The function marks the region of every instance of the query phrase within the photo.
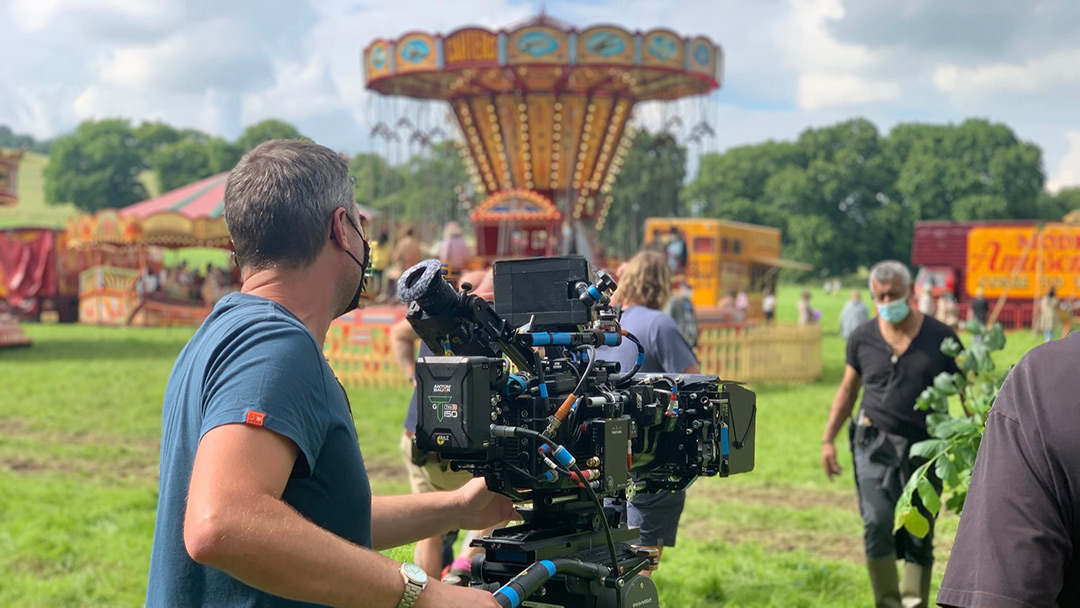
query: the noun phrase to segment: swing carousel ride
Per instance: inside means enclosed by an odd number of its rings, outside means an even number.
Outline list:
[[[631,118],[638,103],[654,101],[666,102],[705,95],[721,86],[723,50],[705,36],[685,38],[665,28],[634,32],[603,24],[580,29],[542,14],[523,23],[497,31],[467,26],[444,36],[412,31],[393,40],[377,39],[362,51],[366,87],[383,95],[448,103],[461,135],[457,143],[476,192],[485,198],[471,210],[470,219],[476,232],[477,254],[488,262],[500,257],[582,253],[591,259],[597,234],[602,229],[612,203],[611,191],[635,132]],[[373,136],[391,133],[388,124],[380,122],[373,130]],[[704,121],[695,126],[698,134],[712,129]],[[424,131],[414,130],[414,138],[426,139]]]

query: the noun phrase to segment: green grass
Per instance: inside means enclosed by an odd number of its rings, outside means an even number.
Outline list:
[[[189,329],[149,329],[26,325],[34,346],[0,351],[0,554],[0,606],[141,606],[145,588],[156,500],[161,399],[173,361],[193,332]],[[819,468],[820,435],[843,368],[844,342],[836,336],[836,318],[846,296],[826,296],[817,289],[812,302],[823,311],[825,376],[809,386],[758,386],[757,466],[754,472],[726,479],[700,479],[691,489],[678,546],[667,551],[656,577],[663,606],[692,608],[722,606],[851,606],[871,604],[869,587],[861,562],[861,523],[857,511],[848,450],[840,449],[844,477],[828,482]],[[408,491],[396,447],[409,395],[408,390],[350,391],[362,448],[378,494]],[[940,521],[935,589],[957,524],[955,516]],[[1029,332],[1013,332],[1000,363],[1011,362],[1039,341]],[[788,287],[780,291],[780,319],[793,319],[798,288]],[[407,547],[392,552],[396,559],[411,558]]]
[[[48,205],[45,201],[43,171],[48,161],[48,156],[42,154],[27,152],[23,156],[17,175],[18,204],[13,207],[0,207],[0,229],[18,227],[38,227],[63,228],[70,217],[79,213],[73,204]]]

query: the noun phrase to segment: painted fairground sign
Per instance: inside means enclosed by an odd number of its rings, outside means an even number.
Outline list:
[[[1041,296],[1054,286],[1058,297],[1069,298],[1080,295],[1080,226],[1052,225],[1039,230],[1035,227],[989,227],[972,229],[968,235],[966,289],[970,296],[980,287],[988,298],[998,297],[1007,290],[1009,298],[1033,298]]]

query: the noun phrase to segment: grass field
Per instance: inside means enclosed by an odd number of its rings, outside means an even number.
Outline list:
[[[32,347],[0,352],[0,606],[138,606],[144,597],[156,503],[161,400],[172,363],[193,330],[30,325],[25,328],[35,342]],[[845,296],[826,296],[816,290],[813,304],[822,309],[825,322],[825,375],[809,386],[758,386],[757,468],[751,473],[726,479],[702,479],[691,489],[678,546],[667,552],[655,578],[665,607],[764,606],[869,606],[872,601],[862,563],[861,530],[850,472],[850,454],[841,449],[845,478],[829,483],[819,467],[819,440],[831,399],[842,372],[844,343],[836,335],[836,317]],[[405,390],[351,391],[361,443],[376,493],[406,492],[396,447],[408,394]],[[940,578],[956,526],[955,517],[940,521],[935,588]],[[1013,362],[1037,341],[1029,332],[1012,333],[1001,363]],[[793,320],[797,289],[792,287],[781,290],[781,319]],[[393,553],[400,560],[412,555],[407,547]]]

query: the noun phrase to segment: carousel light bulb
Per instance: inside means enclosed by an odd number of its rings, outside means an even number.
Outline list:
[[[560,112],[556,112],[553,116],[553,120],[557,122],[562,120],[562,115]]]
[[[554,105],[554,109],[557,111],[559,111],[562,109],[563,105],[561,102],[556,102]]]
[[[518,107],[519,111],[520,111],[524,113],[527,109],[527,108],[526,104],[522,103],[519,103]]]

